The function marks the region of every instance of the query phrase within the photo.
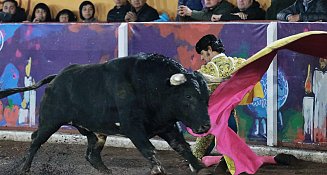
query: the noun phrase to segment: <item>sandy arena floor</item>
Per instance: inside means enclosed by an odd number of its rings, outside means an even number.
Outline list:
[[[54,144],[46,143],[41,148],[34,159],[31,169],[30,175],[98,175],[102,174],[95,169],[88,163],[84,157],[86,149],[86,145]],[[136,149],[117,148],[111,147],[105,147],[102,153],[103,160],[106,166],[112,170],[114,175],[145,175],[149,173],[150,166],[147,162]],[[4,141],[0,141],[0,175],[13,175],[18,174],[18,170],[21,168],[20,161],[28,148],[30,143],[24,142]],[[259,170],[258,175],[296,175],[327,175],[327,164],[321,164],[310,162],[301,161],[296,165],[289,166],[273,165],[264,166]],[[171,151],[159,151],[158,157],[169,174],[174,175],[188,175],[192,174],[180,156]],[[218,167],[210,167],[218,174],[228,174]]]

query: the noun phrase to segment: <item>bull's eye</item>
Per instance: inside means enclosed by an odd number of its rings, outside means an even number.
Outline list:
[[[193,97],[189,95],[186,95],[185,98],[187,99],[191,99]]]

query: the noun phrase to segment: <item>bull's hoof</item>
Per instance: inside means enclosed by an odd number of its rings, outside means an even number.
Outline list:
[[[109,169],[104,165],[93,165],[94,169],[95,168],[100,172],[105,174],[112,175],[112,171]]]
[[[197,174],[198,175],[213,175],[213,174],[209,169],[205,168],[202,168],[204,169],[199,170]]]
[[[26,167],[26,165],[24,165],[24,167],[17,173],[20,175],[30,175],[31,174],[30,169],[30,167]]]
[[[112,175],[112,171],[105,166],[103,167],[96,168],[100,171],[100,172],[105,174]]]
[[[166,173],[163,167],[161,166],[153,166],[153,168],[151,170],[150,174],[153,175],[166,175]]]
[[[274,161],[275,160],[277,164],[284,165],[294,165],[299,162],[299,159],[298,159],[294,156],[290,154],[286,154],[282,153],[277,155],[274,157]]]
[[[87,161],[90,162],[91,165],[96,169],[102,173],[111,175],[112,173],[112,171],[105,166],[102,161],[96,160],[98,161],[91,159],[90,159],[86,157]]]

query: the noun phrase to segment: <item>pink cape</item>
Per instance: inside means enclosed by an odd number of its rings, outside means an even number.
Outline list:
[[[301,53],[319,57],[327,57],[327,49],[320,48],[327,42],[327,32],[314,31],[312,32],[306,32],[295,35],[276,41],[260,51],[248,59],[247,63],[234,73],[230,79],[220,84],[210,97],[209,102],[209,108],[208,110],[210,117],[212,127],[207,134],[210,133],[216,137],[216,148],[218,152],[231,158],[234,162],[236,169],[235,174],[237,175],[243,172],[250,174],[254,174],[260,167],[264,163],[268,163],[266,157],[256,155],[243,140],[228,127],[228,119],[232,110],[240,103],[242,99],[248,92],[252,90],[256,83],[261,80],[262,76],[267,70],[278,50],[287,49]]]

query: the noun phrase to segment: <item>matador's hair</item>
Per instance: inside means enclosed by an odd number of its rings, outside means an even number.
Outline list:
[[[212,50],[220,53],[224,53],[225,51],[224,46],[221,40],[222,39],[217,39],[214,34],[210,34],[203,36],[196,44],[195,48],[197,53],[200,54],[202,50],[208,51],[208,46],[211,46]]]

